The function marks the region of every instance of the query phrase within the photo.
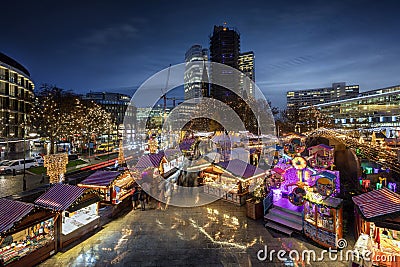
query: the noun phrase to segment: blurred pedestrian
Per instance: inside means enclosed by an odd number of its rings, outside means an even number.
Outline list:
[[[133,209],[136,210],[136,208],[138,205],[139,198],[139,194],[140,194],[138,186],[135,186],[134,192],[132,196],[132,199]]]
[[[144,211],[145,209],[145,207],[146,193],[141,187],[139,190],[139,199],[141,206],[141,210]]]

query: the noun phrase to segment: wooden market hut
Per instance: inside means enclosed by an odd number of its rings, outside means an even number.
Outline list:
[[[99,226],[98,208],[100,199],[98,193],[92,190],[72,185],[62,184],[58,183],[49,188],[47,191],[34,201],[35,206],[36,205],[53,211],[59,214],[58,220],[55,221],[57,232],[55,235],[57,239],[57,247],[60,249],[64,249],[76,241],[80,240],[88,234],[93,233]]]
[[[228,161],[215,163],[210,167],[203,170],[204,188],[205,193],[220,196],[224,199],[239,205],[244,205],[249,194],[251,188],[258,184],[257,179],[264,179],[265,171],[239,159],[235,159]]]
[[[164,173],[164,168],[163,163],[167,163],[167,159],[165,157],[164,153],[154,153],[152,154],[147,154],[142,156],[137,163],[135,167],[139,172],[142,172],[148,169],[157,169],[161,175]]]
[[[362,238],[367,235],[372,244],[374,254],[382,259],[384,257],[392,260],[385,262],[386,266],[400,266],[400,195],[384,187],[384,188],[361,194],[352,198],[355,205],[355,210],[356,216],[355,225],[356,237]]]
[[[57,219],[57,214],[47,209],[38,207],[31,203],[27,203],[3,198],[0,201],[0,266],[32,266],[37,264],[54,254],[57,250],[56,236],[58,231],[58,227],[56,223]]]
[[[121,172],[117,171],[104,171],[100,170],[92,174],[78,184],[79,187],[93,189],[99,191],[102,199],[100,203],[106,205],[113,205],[121,203],[125,199],[131,195],[134,188],[134,180],[129,171],[125,171]]]

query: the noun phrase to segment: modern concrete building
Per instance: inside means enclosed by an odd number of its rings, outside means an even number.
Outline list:
[[[0,118],[1,122],[0,127],[0,151],[19,152],[23,152],[23,137],[30,133],[30,129],[28,123],[30,110],[33,106],[34,98],[34,84],[27,69],[15,60],[0,52]]]
[[[288,91],[286,95],[287,97],[287,109],[289,110],[295,108],[321,104],[338,100],[346,99],[351,98],[358,96],[359,92],[359,85],[348,85],[344,82],[337,83],[333,83],[331,87],[320,88],[314,89],[308,89],[292,91]]]
[[[398,137],[400,129],[400,85],[388,87],[364,92],[355,97],[314,105],[313,109],[318,109],[321,114],[327,118],[329,118],[333,127],[337,128],[352,129],[357,129],[361,128],[366,129],[377,129],[375,128],[385,129],[389,131],[396,132]],[[308,106],[300,108],[300,112],[304,114],[313,107]]]
[[[225,26],[215,26],[212,34],[210,37],[210,58],[211,62],[215,62],[227,65],[235,69],[239,69],[240,43],[240,35],[235,28],[229,28]],[[213,66],[211,70],[211,77],[212,83],[210,91],[210,96],[214,98],[225,102],[228,101],[235,101],[235,97],[232,91],[238,92],[240,87],[240,77],[233,72],[222,68],[217,68]],[[223,84],[224,84],[226,88],[216,85],[214,81],[218,81]]]
[[[201,81],[205,71],[206,62],[208,61],[208,49],[204,48],[200,45],[194,45],[189,48],[185,54],[185,62],[184,85],[184,96],[185,100],[195,98],[203,97],[208,96],[209,92],[208,91],[204,92]]]

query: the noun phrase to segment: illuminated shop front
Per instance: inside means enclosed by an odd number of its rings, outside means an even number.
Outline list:
[[[84,188],[88,188],[96,190],[100,193],[102,199],[101,204],[118,204],[128,197],[132,195],[134,184],[134,180],[129,171],[117,172],[119,171],[97,171],[78,184],[79,187]]]
[[[384,266],[400,266],[400,195],[384,187],[381,189],[372,191],[353,197],[353,202],[355,203],[356,223],[355,222],[356,237],[358,237],[357,244],[363,243],[367,246],[372,247],[373,252],[372,259],[374,264],[384,264]],[[362,246],[356,246],[356,249],[366,249]]]
[[[58,220],[58,247],[62,249],[74,242],[80,239],[85,235],[94,231],[99,225],[98,206],[100,199],[96,191],[71,185],[61,184],[54,184],[50,189],[35,200],[35,204],[52,210],[60,214],[61,220]]]
[[[333,157],[333,148],[324,145],[320,145],[309,148],[310,157],[306,158],[299,155],[305,148],[300,141],[293,142],[285,145],[285,152],[291,155],[284,154],[278,163],[270,170],[266,180],[266,188],[268,196],[272,196],[272,208],[264,217],[267,221],[267,228],[270,224],[272,229],[282,230],[282,227],[286,227],[284,231],[290,233],[294,231],[303,232],[306,236],[322,246],[326,247],[337,248],[337,241],[341,239],[343,234],[342,217],[342,199],[336,198],[340,191],[340,176],[338,171],[326,169],[334,166]],[[264,203],[271,203],[271,199]],[[296,217],[290,216],[295,213]],[[313,167],[309,167],[312,163]],[[288,216],[281,216],[285,214]]]
[[[44,209],[36,207],[32,204],[6,199],[0,199],[0,266],[31,266],[37,264],[49,257],[56,252],[56,226],[55,222],[56,214]]]
[[[310,193],[306,195],[306,200],[304,206],[304,219],[303,228],[305,235],[321,245],[327,247],[331,247],[335,248],[343,235],[342,224],[342,199],[331,197],[324,199],[317,194],[313,197],[314,194]]]
[[[238,205],[244,205],[248,196],[257,186],[263,182],[265,175],[265,171],[243,161],[236,159],[230,161],[220,162],[204,169],[201,174],[204,184],[203,188],[205,193],[221,197],[224,200],[232,202]]]

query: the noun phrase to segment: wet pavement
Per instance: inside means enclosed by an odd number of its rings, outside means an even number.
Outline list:
[[[18,174],[14,176],[10,174],[1,174],[0,177],[0,197],[10,196],[11,195],[21,193],[23,190],[23,174]],[[44,185],[40,183],[40,182],[42,178],[41,175],[38,175],[26,174],[26,180],[27,190],[33,189],[38,187],[39,186]],[[44,183],[48,183],[48,178],[45,178],[45,179]]]
[[[271,232],[264,228],[262,220],[255,221],[246,217],[245,207],[237,207],[230,203],[219,200],[205,206],[189,208],[183,208],[170,206],[167,210],[160,210],[149,208],[145,211],[133,210],[103,226],[103,229],[71,249],[63,253],[58,253],[39,266],[349,266],[348,262],[329,260],[327,252],[323,261],[311,261],[308,265],[300,260],[296,262],[289,261],[283,262],[279,260],[276,253],[281,249],[287,251],[294,250],[302,251],[306,249],[314,249],[318,258],[322,249],[309,244],[305,238],[287,237]],[[272,250],[276,251],[271,259],[259,260],[257,256],[258,251],[265,248],[266,244],[269,254]],[[265,254],[261,253],[261,257]]]

